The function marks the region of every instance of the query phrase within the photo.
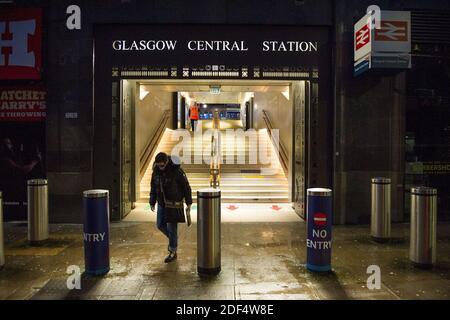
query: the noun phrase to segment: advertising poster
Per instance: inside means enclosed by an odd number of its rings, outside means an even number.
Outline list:
[[[27,220],[27,179],[45,178],[45,127],[46,105],[46,90],[40,87],[24,86],[26,87],[0,87],[0,189],[3,193],[4,215],[4,220],[10,221]]]
[[[0,32],[1,36],[0,41],[1,52],[0,57],[0,79],[5,80],[18,79],[16,80],[29,79],[41,79],[42,53],[42,9],[24,8],[19,10],[2,8],[0,11]]]

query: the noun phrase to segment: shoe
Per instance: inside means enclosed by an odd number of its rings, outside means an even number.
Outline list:
[[[167,263],[171,262],[177,259],[177,253],[175,252],[170,252],[168,256],[165,258],[164,262]]]

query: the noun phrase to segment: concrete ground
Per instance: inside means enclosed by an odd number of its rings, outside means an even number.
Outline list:
[[[314,274],[305,269],[306,255],[305,222],[222,223],[222,272],[216,277],[199,277],[196,271],[196,223],[188,228],[182,224],[179,229],[180,243],[178,260],[169,264],[162,263],[166,253],[167,241],[151,222],[123,222],[111,224],[111,271],[104,277],[93,278],[82,276],[82,290],[68,290],[66,286],[68,265],[77,265],[84,269],[82,225],[52,225],[50,240],[39,247],[30,247],[26,240],[27,224],[6,224],[5,229],[6,264],[0,272],[0,299],[225,299],[450,299],[450,224],[440,224],[438,228],[437,263],[433,270],[423,270],[412,267],[408,260],[409,228],[407,224],[393,224],[393,240],[386,244],[377,244],[369,240],[369,226],[335,226],[333,230],[333,272],[328,274]],[[365,286],[368,276],[366,272],[369,265],[378,265],[381,269],[381,289],[370,290]]]

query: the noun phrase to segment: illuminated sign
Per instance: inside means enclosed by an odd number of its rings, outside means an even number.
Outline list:
[[[184,46],[190,51],[249,51],[248,44],[244,41],[213,40],[209,41],[203,40],[190,40],[185,43],[180,44],[180,42],[176,40],[114,40],[112,43],[112,48],[116,51],[173,51],[177,49],[177,45]],[[318,51],[318,43],[310,41],[262,41],[259,46],[261,51],[266,52],[305,52]]]
[[[366,15],[357,22],[354,27],[354,75],[356,76],[370,69],[404,69],[411,68],[411,57],[410,53],[411,49],[411,16],[409,11],[381,11],[380,15],[379,28],[375,28],[374,18],[369,14]]]
[[[106,69],[95,71],[115,77],[136,78],[146,77],[171,79],[204,78],[241,79],[318,79],[321,72],[327,74],[331,46],[328,29],[324,27],[221,25],[139,25],[101,24],[94,27],[95,47],[95,57],[101,56],[104,63],[97,63],[95,68]]]
[[[450,174],[450,162],[429,161],[431,162],[407,162],[406,165],[406,173],[409,174]]]
[[[221,86],[210,86],[210,93],[213,94],[220,94],[221,90]]]
[[[450,163],[448,162],[424,162],[422,166],[423,170],[424,175],[425,174],[429,173],[430,174],[449,174],[450,172]]]

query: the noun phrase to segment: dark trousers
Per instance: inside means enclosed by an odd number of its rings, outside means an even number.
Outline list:
[[[191,127],[192,131],[195,131],[196,127],[196,124],[197,120],[191,119]]]
[[[175,252],[177,251],[178,238],[177,229],[177,223],[168,223],[166,220],[164,212],[164,207],[158,205],[157,210],[157,227],[169,240],[169,250]]]

